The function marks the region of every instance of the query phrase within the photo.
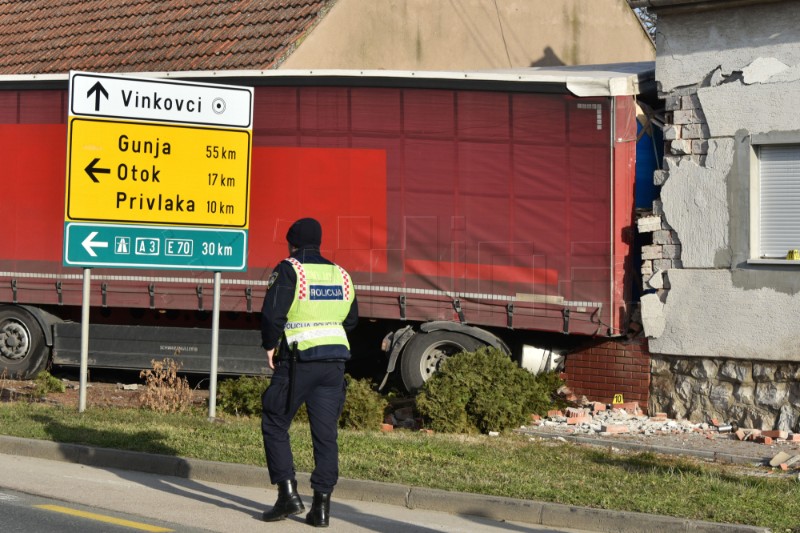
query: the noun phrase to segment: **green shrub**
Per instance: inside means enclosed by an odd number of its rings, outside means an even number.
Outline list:
[[[383,422],[386,409],[388,405],[388,401],[376,391],[372,389],[371,382],[367,380],[357,380],[347,374],[346,378],[348,385],[346,398],[339,424],[340,428],[362,430],[378,430]]]
[[[220,383],[218,395],[218,407],[223,411],[230,414],[247,416],[256,415],[260,415],[262,410],[261,398],[269,383],[269,378],[261,376],[243,376],[236,379],[229,379]]]
[[[504,352],[487,346],[472,353],[463,353],[450,357],[443,362],[439,371],[426,382],[416,401],[418,409],[434,431],[453,433],[467,433],[501,431],[517,427],[527,422],[532,413],[545,414],[554,404],[554,393],[562,383],[555,373],[536,376],[518,366]]]
[[[36,376],[34,384],[34,389],[33,393],[35,398],[43,398],[50,392],[64,393],[66,389],[66,385],[59,379],[53,376],[48,371],[42,371]]]
[[[383,420],[384,411],[388,402],[378,393],[372,390],[369,382],[356,380],[347,375],[348,388],[347,395],[340,423],[341,428],[358,429],[379,429]],[[260,416],[262,409],[261,398],[269,383],[269,378],[244,376],[239,378],[224,381],[219,385],[218,404],[219,409],[230,414],[244,416]],[[294,418],[294,422],[308,422],[308,416],[306,406],[302,405]]]

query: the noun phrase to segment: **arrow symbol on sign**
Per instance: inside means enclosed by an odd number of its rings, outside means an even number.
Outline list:
[[[93,248],[108,248],[109,242],[96,242],[92,240],[98,235],[99,232],[93,231],[83,240],[81,244],[91,257],[98,257]]]
[[[95,111],[99,111],[100,105],[100,99],[102,94],[107,99],[109,95],[101,83],[98,81],[91,87],[87,93],[87,97],[90,97],[95,92]]]
[[[94,158],[90,163],[85,169],[85,171],[89,176],[95,184],[100,182],[95,176],[95,174],[109,174],[111,169],[105,168],[96,168],[95,165],[99,162],[100,158]]]

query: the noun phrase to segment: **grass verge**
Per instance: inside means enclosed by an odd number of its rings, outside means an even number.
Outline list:
[[[800,532],[800,483],[796,478],[747,475],[741,468],[648,453],[618,453],[561,442],[533,440],[513,434],[498,437],[433,434],[406,431],[382,432],[340,431],[340,475],[345,478],[374,480],[416,486],[607,509],[668,515],[690,519],[767,527],[776,532]],[[141,409],[88,409],[83,413],[57,406],[25,402],[0,403],[0,433],[7,435],[235,463],[265,466],[258,418],[225,417],[209,423],[203,411],[163,414]],[[308,425],[294,423],[291,433],[298,471],[310,472],[312,468],[312,449]]]

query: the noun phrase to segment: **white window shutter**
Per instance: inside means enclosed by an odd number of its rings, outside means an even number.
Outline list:
[[[779,144],[759,146],[760,202],[760,258],[785,258],[789,250],[800,249],[800,145]]]

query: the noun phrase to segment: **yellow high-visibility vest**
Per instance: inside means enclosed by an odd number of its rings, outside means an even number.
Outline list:
[[[294,300],[287,314],[287,321],[284,332],[289,347],[296,342],[298,346],[298,360],[311,360],[349,359],[349,344],[346,333],[342,325],[349,312],[355,296],[354,288],[349,274],[340,266],[333,264],[302,263],[295,258],[287,258],[297,276]]]

